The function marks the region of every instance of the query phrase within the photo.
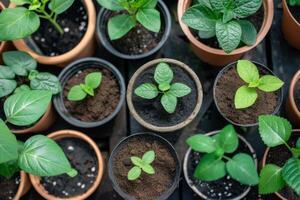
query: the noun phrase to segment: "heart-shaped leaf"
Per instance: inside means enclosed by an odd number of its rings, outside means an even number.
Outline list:
[[[6,65],[12,68],[13,71],[18,75],[23,76],[27,75],[29,71],[34,70],[36,69],[37,65],[37,61],[31,56],[28,53],[19,51],[11,51],[3,53],[3,60]]]
[[[53,95],[57,94],[62,91],[61,86],[59,79],[55,76],[51,74],[46,72],[41,72],[43,73],[38,73],[35,77],[35,78],[30,81],[30,85],[31,89],[36,90],[44,90],[51,91]]]
[[[120,14],[122,15],[118,15],[111,18],[110,19],[108,23],[108,34],[110,39],[112,40],[116,40],[122,37],[128,33],[131,29],[135,27],[136,23],[132,17],[130,15],[126,14]]]

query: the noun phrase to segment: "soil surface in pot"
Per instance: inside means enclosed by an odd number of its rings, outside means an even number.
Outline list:
[[[4,177],[0,176],[0,189],[1,187],[0,194],[0,199],[3,200],[12,200],[15,196],[18,190],[20,182],[20,173],[16,173],[14,176],[9,179],[8,179]]]
[[[132,98],[133,105],[136,111],[141,118],[146,122],[156,126],[163,127],[167,127],[176,125],[184,121],[191,115],[194,110],[197,103],[197,97],[198,97],[196,84],[189,74],[183,69],[175,65],[170,64],[172,71],[173,69],[174,77],[172,83],[183,83],[189,86],[192,90],[192,92],[186,96],[177,99],[177,106],[175,111],[172,115],[166,112],[161,104],[160,100],[162,95],[161,94],[154,99],[150,100],[144,99],[138,96],[133,93]],[[157,85],[154,79],[154,74],[156,66],[154,66],[142,72],[136,80],[133,87],[135,91],[135,89],[142,84],[147,83],[152,83]]]
[[[299,79],[296,84],[294,94],[295,102],[299,112],[300,110],[300,79]]]
[[[64,151],[72,166],[74,168],[78,171],[78,175],[76,177],[72,178],[65,174],[53,177],[41,177],[41,184],[49,194],[61,198],[68,198],[73,197],[84,194],[86,192],[91,188],[95,181],[97,177],[98,173],[98,162],[97,157],[95,153],[88,143],[80,139],[76,138],[64,138],[56,140],[56,141],[63,150]]]
[[[100,69],[92,66],[90,68],[78,71],[75,75],[68,80],[64,87],[63,92],[63,97],[64,105],[71,115],[78,119],[82,121],[89,122],[101,121],[103,119],[107,117],[114,112],[120,100],[120,89],[118,81],[111,71],[105,68]],[[96,95],[92,96],[87,96],[84,100],[75,102],[67,100],[68,93],[73,86],[84,82],[85,76],[93,72],[102,72],[102,81],[100,86],[94,91]]]
[[[297,22],[300,23],[300,6],[288,6],[289,9],[291,13]]]
[[[69,51],[79,44],[85,33],[87,29],[88,23],[88,19],[87,12],[83,4],[80,0],[76,0],[72,6],[65,12],[59,15],[57,19],[58,24],[59,24],[65,32],[62,36],[51,23],[47,20],[42,19],[40,27],[37,32],[34,33],[31,37],[43,55],[48,56],[56,56],[61,55]]]
[[[115,158],[113,158],[113,172],[116,178],[118,184],[123,191],[131,196],[135,197],[138,200],[152,200],[156,199],[169,189],[172,185],[175,178],[176,172],[176,161],[170,152],[168,148],[164,144],[159,141],[151,139],[141,137],[138,137],[127,140],[126,144],[123,144],[116,154]],[[143,172],[139,179],[132,181],[127,181],[127,175],[129,171],[133,166],[131,162],[130,157],[135,156],[142,157],[145,152],[153,150],[157,156],[151,165],[155,170],[155,175],[149,175]]]
[[[279,102],[279,92],[267,93],[257,89],[258,94],[258,98],[254,105],[248,108],[244,109],[235,109],[234,100],[235,94],[238,88],[246,84],[239,76],[236,69],[236,63],[235,66],[228,69],[218,80],[215,90],[215,99],[221,113],[223,113],[227,118],[236,123],[244,125],[245,124],[252,124],[256,123],[259,116],[265,114],[272,114],[275,110]],[[270,74],[270,73],[258,65],[257,66],[259,69],[261,77],[263,75]]]

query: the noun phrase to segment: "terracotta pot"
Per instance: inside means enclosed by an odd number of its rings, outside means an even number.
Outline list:
[[[294,76],[290,84],[289,93],[288,99],[286,105],[286,112],[288,119],[292,122],[295,127],[300,128],[300,112],[296,104],[294,96],[295,92],[296,83],[300,80],[300,69]]]
[[[291,46],[300,50],[300,36],[299,38],[300,32],[300,24],[294,17],[290,11],[286,0],[282,0],[283,10],[282,29],[282,31],[286,40]]]
[[[20,176],[21,178],[19,187],[15,196],[13,199],[13,200],[17,200],[21,199],[21,197],[27,193],[31,187],[31,184],[27,175],[25,172],[21,171],[20,174]]]
[[[80,139],[89,144],[95,153],[97,157],[99,169],[98,170],[98,174],[96,179],[92,186],[93,187],[90,187],[88,191],[78,196],[70,198],[66,198],[63,200],[83,200],[88,198],[99,186],[103,175],[104,167],[104,163],[102,155],[97,145],[91,138],[80,132],[71,130],[62,130],[49,134],[48,137],[55,140],[63,138],[76,138]],[[36,191],[44,198],[48,200],[62,200],[62,198],[56,197],[48,193],[45,188],[41,185],[40,181],[40,177],[29,175],[30,177],[31,182]]]
[[[82,0],[83,3],[87,11],[88,19],[88,27],[86,32],[79,44],[76,46],[71,50],[61,55],[57,56],[53,56],[53,57],[41,55],[35,52],[27,46],[24,40],[17,40],[13,41],[14,44],[18,50],[27,52],[28,53],[38,61],[39,63],[47,65],[57,65],[63,67],[69,63],[70,63],[80,58],[91,56],[93,55],[95,49],[95,45],[96,43],[94,35],[95,31],[96,17],[96,11],[92,0]]]
[[[5,42],[0,42],[0,64],[2,64],[2,53],[6,51],[7,51],[7,50],[9,46],[9,42],[3,41]],[[0,1],[0,10],[6,9],[5,8],[4,4]]]
[[[137,70],[131,78],[127,89],[127,96],[126,96],[129,109],[129,110],[132,115],[140,124],[148,129],[158,132],[172,132],[181,129],[186,126],[193,121],[193,120],[197,115],[200,110],[202,104],[203,96],[203,92],[201,83],[198,77],[194,71],[189,67],[185,64],[179,61],[172,59],[165,58],[163,59],[157,59],[149,62],[145,64]],[[172,64],[183,69],[183,70],[187,72],[194,81],[197,89],[198,98],[197,99],[197,103],[193,111],[188,118],[184,121],[176,125],[172,126],[162,127],[156,126],[147,122],[138,114],[133,105],[132,98],[133,93],[134,89],[133,89],[135,82],[141,73],[150,68],[160,63],[160,62],[164,62],[167,63]]]
[[[257,36],[257,40],[255,44],[251,46],[246,46],[239,48],[235,50],[229,54],[226,54],[222,49],[218,49],[210,47],[204,44],[198,40],[196,38],[192,33],[190,29],[181,19],[185,12],[190,6],[192,1],[190,0],[178,0],[178,17],[180,25],[183,31],[191,43],[194,53],[202,60],[207,63],[211,65],[218,66],[223,66],[235,61],[242,57],[245,53],[256,47],[265,37],[271,27],[274,14],[274,4],[273,0],[263,0],[264,11],[265,15],[262,27]]]
[[[262,168],[267,164],[269,164],[265,162],[267,162],[267,157],[270,150],[269,146],[265,151],[262,162]],[[275,195],[279,198],[283,200],[288,200],[287,198],[283,197],[280,193],[276,192]],[[293,130],[292,134],[300,135],[300,129],[296,129],[294,130]]]

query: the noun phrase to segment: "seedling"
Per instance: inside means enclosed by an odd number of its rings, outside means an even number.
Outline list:
[[[121,38],[125,35],[139,23],[143,26],[150,31],[158,33],[161,28],[161,21],[160,12],[156,9],[157,1],[159,0],[96,0],[100,5],[105,8],[112,11],[124,11],[127,13],[117,15],[109,19],[108,24],[108,33],[110,40],[115,40]]]
[[[222,178],[227,174],[232,178],[242,184],[252,186],[258,184],[259,180],[258,174],[256,170],[255,162],[251,156],[245,153],[237,153],[231,158],[225,155],[228,154],[233,154],[237,149],[239,145],[239,139],[237,133],[232,125],[229,125],[224,128],[217,134],[213,136],[207,136],[202,134],[198,134],[191,137],[187,139],[187,144],[195,151],[201,153],[201,158],[194,172],[194,177],[199,180],[204,181],[213,181],[218,180]]]
[[[102,73],[100,72],[95,72],[88,74],[85,78],[85,83],[83,84],[73,86],[70,90],[67,97],[69,101],[80,101],[86,98],[88,95],[93,96],[94,96],[94,90],[100,86],[102,79]]]
[[[295,147],[291,147],[288,143],[292,133],[292,127],[289,121],[285,119],[278,116],[267,115],[259,116],[259,132],[264,144],[271,148],[279,146],[284,145],[291,154],[291,158],[288,159],[283,166],[278,166],[274,164],[268,164],[260,171],[259,192],[261,194],[268,194],[280,191],[282,189],[287,186],[291,188],[296,194],[300,196],[300,162],[299,158],[300,154],[300,139],[297,140]]]
[[[159,63],[156,68],[155,70],[154,77],[155,82],[158,84],[158,88],[155,84],[151,83],[145,83],[137,87],[134,92],[136,95],[145,99],[152,99],[156,98],[159,94],[160,93],[162,93],[161,102],[162,105],[165,110],[166,111],[171,114],[174,113],[177,105],[177,98],[183,97],[191,93],[191,88],[184,84],[180,83],[175,83],[171,84],[171,83],[173,79],[173,72],[169,65],[166,63]]]
[[[138,157],[134,156],[130,158],[132,163],[134,166],[128,173],[127,177],[129,181],[133,181],[137,179],[141,176],[142,171],[150,175],[156,174],[154,169],[151,165],[155,158],[155,153],[152,149],[151,151],[147,151],[142,157],[142,159]]]
[[[300,0],[287,0],[287,3],[291,6],[300,6]]]
[[[236,92],[234,101],[236,110],[237,109],[242,109],[247,108],[253,105],[256,101],[258,97],[257,89],[258,89],[264,92],[273,92],[279,90],[284,84],[284,82],[277,77],[276,76],[268,75],[260,76],[258,69],[256,65],[250,61],[246,60],[239,60],[237,64],[237,70],[239,77],[248,85],[244,85],[239,88]]]
[[[221,47],[226,53],[230,53],[239,46],[241,42],[249,46],[256,44],[257,31],[254,25],[249,21],[244,19],[256,13],[260,8],[262,4],[262,0],[241,0],[237,1],[233,0],[198,0],[196,5],[189,8],[184,14],[182,18],[183,22],[190,27],[198,31],[198,36],[203,39],[206,39],[216,37]]]
[[[3,10],[0,14],[0,41],[14,40],[18,39],[22,39],[27,37],[36,32],[40,25],[40,20],[41,18],[49,21],[61,35],[64,31],[61,26],[57,23],[57,19],[58,15],[62,14],[71,7],[75,0],[10,0],[10,2],[15,4],[18,6],[15,8],[8,8]]]

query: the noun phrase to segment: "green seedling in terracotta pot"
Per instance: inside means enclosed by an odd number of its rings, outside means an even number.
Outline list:
[[[193,150],[202,154],[198,164],[194,172],[194,177],[199,180],[204,181],[214,181],[218,180],[222,178],[227,174],[232,178],[242,184],[252,186],[258,184],[259,180],[258,174],[256,170],[255,162],[252,156],[245,153],[237,153],[230,157],[225,154],[233,154],[237,149],[239,145],[239,139],[237,133],[232,125],[228,125],[221,130],[218,134],[212,136],[208,136],[201,134],[194,135],[187,139],[187,143]]]
[[[300,0],[287,0],[287,3],[291,6],[300,6]]]
[[[148,30],[154,32],[158,33],[161,28],[161,21],[160,12],[156,9],[157,1],[159,0],[97,0],[98,3],[103,7],[109,10],[114,11],[120,12],[121,11],[126,11],[122,14],[119,14],[110,18],[107,25],[109,38],[112,40],[120,39],[125,35],[139,23]]]
[[[234,102],[236,110],[237,109],[242,109],[247,108],[253,105],[256,101],[258,97],[258,93],[257,90],[259,90],[265,92],[274,92],[280,89],[284,84],[284,82],[277,77],[275,76],[269,75],[265,75],[261,76],[258,69],[256,65],[250,61],[246,60],[239,60],[237,64],[237,71],[239,76],[245,83],[245,85],[241,86],[236,92]]]
[[[182,83],[172,83],[173,79],[173,72],[169,65],[166,63],[159,63],[156,68],[155,70],[154,77],[156,84],[150,83],[145,83],[139,86],[135,89],[134,93],[138,96],[145,99],[153,99],[159,96],[159,94],[162,94],[161,99],[161,103],[165,111],[171,114],[175,112],[177,104],[177,98],[180,98],[185,96],[191,93],[191,88],[188,86]]]

